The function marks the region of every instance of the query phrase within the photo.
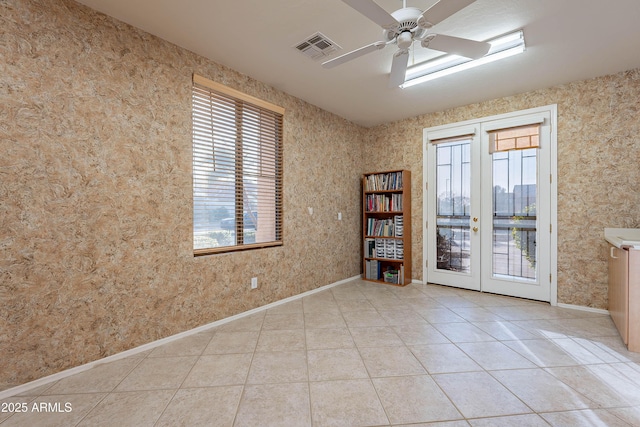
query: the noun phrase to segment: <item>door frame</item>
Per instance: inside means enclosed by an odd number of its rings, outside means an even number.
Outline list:
[[[422,188],[423,210],[423,283],[429,283],[429,271],[428,267],[429,257],[428,237],[429,229],[429,192],[431,187],[435,192],[435,172],[430,170],[428,163],[427,149],[431,140],[462,135],[464,130],[472,129],[476,134],[473,140],[477,146],[472,148],[472,153],[479,152],[480,131],[482,124],[493,121],[513,119],[517,121],[517,117],[539,114],[548,114],[550,119],[550,164],[540,170],[539,180],[545,179],[542,174],[549,173],[550,185],[549,203],[550,207],[549,218],[551,229],[549,240],[549,270],[551,274],[549,288],[549,301],[552,306],[557,306],[557,253],[558,249],[557,232],[557,104],[549,105],[502,114],[426,128],[423,129],[423,179]],[[435,224],[432,224],[432,232],[435,232]],[[470,289],[469,287],[462,286],[460,287]]]

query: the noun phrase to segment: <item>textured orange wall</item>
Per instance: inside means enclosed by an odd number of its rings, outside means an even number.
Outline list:
[[[396,122],[369,129],[364,170],[406,168],[412,170],[413,256],[413,279],[421,279],[423,271],[422,141],[424,128],[479,118],[552,104],[558,104],[558,159],[558,302],[607,309],[607,245],[603,238],[604,227],[640,227],[640,69],[618,74],[502,98]]]
[[[360,273],[360,187],[363,129],[304,102],[162,40],[68,0],[9,0],[0,2],[0,300],[0,390],[353,276]],[[284,243],[282,247],[196,258],[192,256],[191,119],[191,79],[194,72],[286,108],[284,130]],[[258,276],[260,288],[250,292],[250,277]],[[343,222],[336,221],[337,211],[343,212]],[[314,216],[308,216],[307,206],[314,207]]]

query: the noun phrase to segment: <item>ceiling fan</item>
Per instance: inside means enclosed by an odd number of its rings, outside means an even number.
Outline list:
[[[390,14],[372,0],[342,0],[347,4],[383,28],[383,40],[370,44],[322,63],[324,68],[331,68],[385,47],[390,44],[396,44],[398,48],[393,57],[389,81],[389,87],[397,87],[404,83],[409,57],[409,48],[418,40],[422,47],[436,50],[477,60],[487,54],[491,46],[487,43],[435,33],[428,31],[434,26],[474,2],[476,0],[441,0],[423,12],[419,9],[414,7],[406,7],[406,0],[403,0],[403,8]]]

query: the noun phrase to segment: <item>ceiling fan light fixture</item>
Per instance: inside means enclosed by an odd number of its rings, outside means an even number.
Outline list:
[[[487,41],[491,46],[490,50],[484,57],[474,60],[456,55],[446,55],[415,65],[407,70],[405,82],[400,87],[404,89],[419,84],[442,77],[498,60],[524,52],[525,47],[524,35],[522,29]]]
[[[413,36],[411,32],[407,31],[406,31],[404,32],[403,32],[397,36],[397,42],[398,48],[404,50],[409,48],[413,42]]]

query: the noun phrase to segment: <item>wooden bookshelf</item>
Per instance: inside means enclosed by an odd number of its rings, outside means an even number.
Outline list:
[[[368,281],[399,286],[403,286],[411,283],[411,175],[409,170],[394,170],[364,174],[362,178],[363,202],[363,278]]]

